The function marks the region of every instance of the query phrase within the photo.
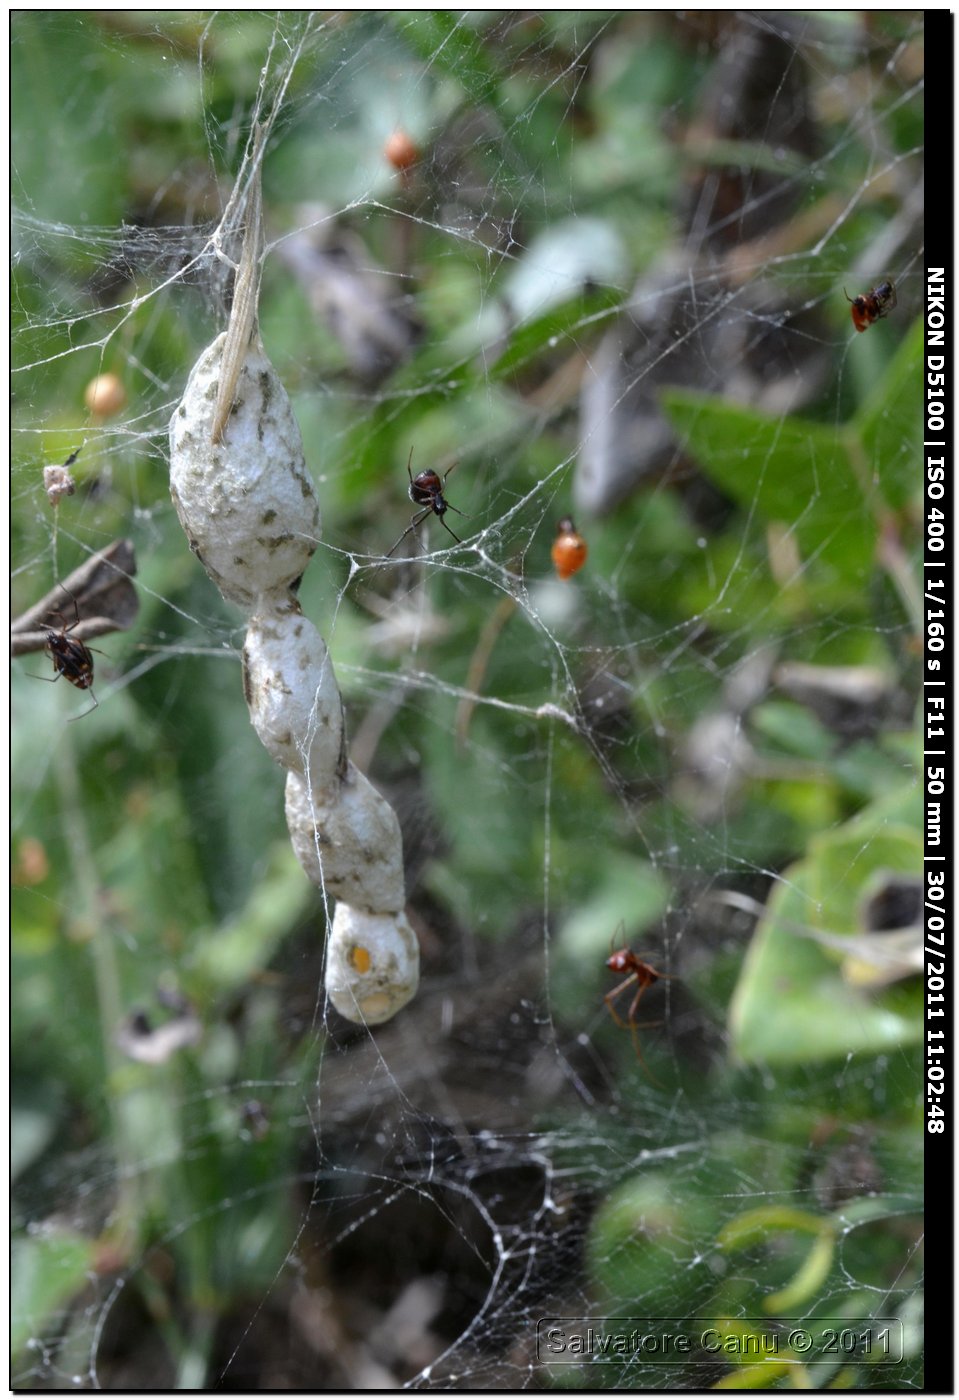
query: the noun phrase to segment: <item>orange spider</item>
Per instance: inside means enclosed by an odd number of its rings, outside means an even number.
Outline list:
[[[604,1001],[617,1025],[631,1031],[637,1056],[648,1076],[652,1078],[641,1052],[637,1031],[641,1028],[649,1028],[662,1023],[646,1023],[646,1027],[640,1027],[636,1020],[639,1004],[646,990],[660,980],[673,980],[670,976],[660,972],[626,946],[613,951],[606,961],[606,966],[614,973],[628,973],[625,979],[604,996]],[[626,990],[634,986],[636,987],[625,1021],[619,1015],[614,1004]]]

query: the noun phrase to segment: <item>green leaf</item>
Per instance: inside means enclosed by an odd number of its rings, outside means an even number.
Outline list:
[[[871,566],[878,527],[865,506],[864,486],[855,471],[848,439],[833,428],[795,418],[772,418],[706,394],[671,389],[662,395],[662,404],[681,437],[683,445],[710,478],[745,509],[756,513],[764,523],[784,523],[794,530],[805,561],[815,558],[846,580],[863,580]]]
[[[733,1052],[745,1063],[807,1063],[856,1052],[878,1053],[918,1041],[922,1033],[921,987],[914,979],[876,992],[855,984],[854,962],[833,945],[847,933],[854,953],[860,903],[871,882],[886,870],[911,875],[920,872],[922,851],[918,823],[910,822],[911,797],[876,804],[837,830],[811,843],[808,857],[790,867],[778,884],[755,931],[731,1005],[730,1024]]]
[[[724,1250],[748,1248],[765,1242],[773,1231],[791,1231],[817,1235],[829,1226],[822,1216],[811,1212],[780,1204],[776,1204],[747,1211],[727,1221],[717,1235],[717,1243]]]
[[[662,1308],[664,1316],[675,1293],[676,1277],[686,1275],[686,1290],[707,1286],[713,1280],[702,1246],[713,1221],[714,1204],[708,1197],[700,1200],[677,1194],[675,1178],[666,1173],[649,1173],[631,1178],[602,1205],[595,1218],[587,1249],[591,1272],[607,1312],[614,1310],[632,1299],[641,1298],[650,1316]]]
[[[22,1237],[14,1241],[11,1253],[11,1353],[16,1356],[32,1337],[42,1336],[54,1315],[84,1286],[93,1263],[93,1244],[74,1232],[61,1231],[28,1238]]]
[[[238,915],[216,930],[208,931],[198,938],[197,952],[191,962],[191,973],[199,972],[219,988],[227,990],[244,985],[254,973],[261,971],[267,965],[277,945],[303,910],[310,898],[311,887],[293,853],[285,843],[277,843],[270,854],[268,867],[256,884],[246,905]]]
[[[841,429],[795,418],[774,418],[706,394],[674,389],[663,392],[662,405],[703,471],[733,499],[768,523],[785,523],[794,529],[805,560],[819,559],[847,580],[862,578],[872,565],[881,520],[888,510],[902,508],[915,493],[915,457],[922,425],[912,409],[921,393],[922,325],[916,322],[861,410]]]
[[[922,417],[915,409],[922,398],[923,332],[922,321],[918,319],[900,345],[886,372],[853,420],[852,429],[862,448],[864,461],[870,475],[880,486],[883,500],[893,508],[903,508],[920,491],[920,477],[916,470],[917,455],[921,445]]]
[[[581,971],[591,963],[602,967],[602,955],[608,956],[612,940],[621,925],[626,942],[635,940],[642,930],[660,918],[668,906],[670,890],[668,882],[648,861],[618,853],[598,857],[595,886],[591,889],[589,903],[569,916],[559,935],[559,946],[564,956],[569,957]]]
[[[406,42],[434,69],[446,75],[464,89],[471,105],[488,105],[498,112],[508,126],[509,114],[503,105],[501,89],[508,75],[494,64],[488,47],[481,36],[470,27],[471,21],[466,11],[386,11]]]
[[[623,301],[623,294],[611,288],[602,289],[576,296],[535,318],[515,331],[506,350],[493,365],[490,373],[493,378],[502,378],[515,372],[540,355],[566,351],[573,347],[565,342],[579,341],[591,330],[597,330],[610,320]]]
[[[32,1087],[41,1101],[35,1104],[15,1103],[10,1108],[10,1145],[11,1179],[16,1180],[46,1149],[57,1132],[57,1095],[46,1086],[33,1084]]]

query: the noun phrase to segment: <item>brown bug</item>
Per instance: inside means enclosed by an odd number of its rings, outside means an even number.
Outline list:
[[[844,294],[851,307],[851,316],[857,332],[864,332],[877,320],[885,317],[897,304],[896,288],[891,279],[886,278],[870,291],[855,298],[849,298],[844,288]]]
[[[389,558],[408,535],[431,513],[435,514],[447,531],[458,544],[462,543],[445,521],[444,516],[447,509],[466,517],[464,513],[451,505],[443,496],[446,480],[458,463],[454,462],[442,478],[432,469],[423,470],[414,478],[411,472],[411,463],[413,452],[411,448],[407,469],[410,482],[408,492],[411,501],[422,509],[415,513],[410,524],[384,557]]]
[[[99,705],[92,689],[94,677],[94,665],[91,650],[80,640],[69,635],[79,625],[80,619],[77,600],[73,598],[76,615],[74,623],[59,629],[44,626],[42,630],[46,636],[45,649],[52,660],[56,674],[51,678],[38,676],[34,678],[54,683],[62,676],[79,689],[89,691],[94,704],[81,715],[73,717],[72,722],[91,712]]]
[[[614,950],[606,961],[606,967],[615,974],[628,973],[625,979],[604,996],[604,1001],[617,1025],[631,1031],[637,1056],[649,1075],[640,1047],[637,1032],[640,1027],[636,1020],[639,1004],[646,990],[660,980],[673,980],[670,976],[660,972],[626,946]],[[636,990],[629,1007],[625,1022],[619,1015],[614,1004],[626,990],[635,986]],[[660,1023],[646,1023],[652,1026]]]

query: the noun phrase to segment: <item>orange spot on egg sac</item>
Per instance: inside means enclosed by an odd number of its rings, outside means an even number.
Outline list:
[[[365,974],[370,971],[372,964],[371,955],[367,949],[358,945],[354,945],[349,954],[349,960],[354,970],[361,974]]]

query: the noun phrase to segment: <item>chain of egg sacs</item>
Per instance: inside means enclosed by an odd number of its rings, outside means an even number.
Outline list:
[[[221,335],[199,357],[171,424],[171,495],[192,549],[224,597],[242,608],[249,619],[244,649],[244,687],[253,725],[266,750],[287,770],[286,817],[294,851],[312,883],[337,901],[328,941],[325,984],[333,1007],[354,1023],[378,1024],[388,1020],[415,995],[419,973],[418,944],[404,913],[405,898],[401,836],[394,810],[348,759],[342,703],[327,648],[316,627],[303,615],[293,592],[320,538],[319,506],[304,458],[300,434],[287,393],[258,342],[251,346],[238,379],[233,407],[220,442],[213,442],[213,425],[225,336]]]

